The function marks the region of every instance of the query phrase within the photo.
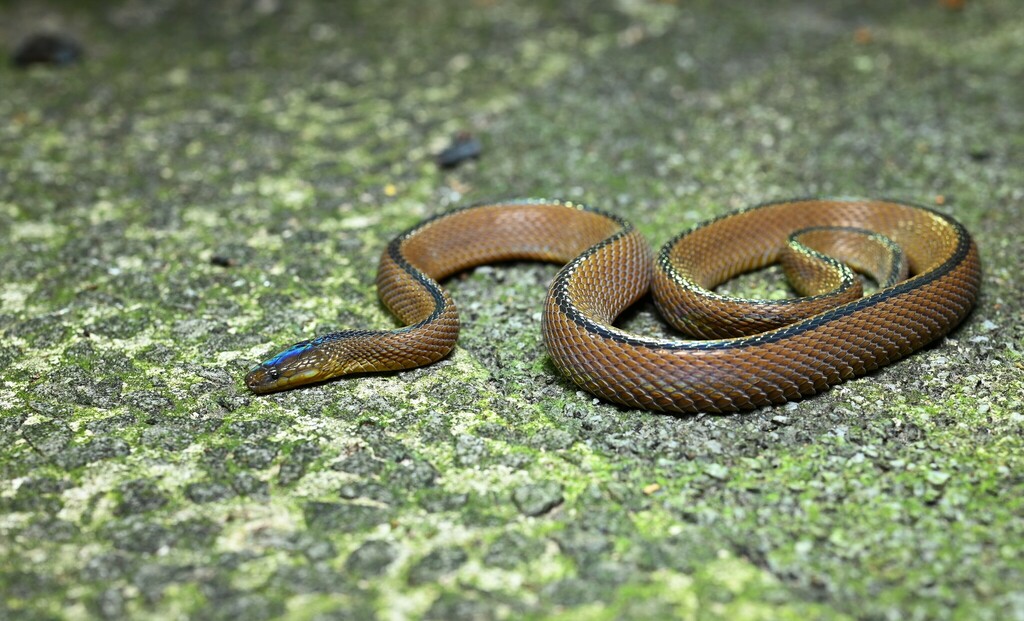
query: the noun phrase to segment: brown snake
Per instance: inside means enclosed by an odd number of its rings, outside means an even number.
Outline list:
[[[582,388],[604,399],[628,406],[661,411],[720,412],[743,410],[805,397],[898,360],[949,332],[965,318],[977,300],[982,276],[978,250],[965,229],[954,219],[929,209],[889,200],[809,199],[764,204],[704,223],[668,242],[655,261],[645,240],[633,226],[618,217],[569,202],[531,200],[472,206],[429,219],[391,241],[381,258],[377,280],[379,298],[406,327],[385,331],[346,330],[299,343],[252,369],[245,381],[257,393],[273,392],[352,373],[399,370],[426,365],[445,357],[456,344],[460,324],[455,303],[436,281],[483,263],[523,259],[566,263],[551,285],[543,315],[544,341],[558,369]],[[780,262],[803,298],[769,301],[730,298],[711,291],[733,276]],[[672,340],[632,335],[612,325],[618,315],[650,290],[661,313],[682,332],[712,340]],[[879,282],[878,290],[865,296],[851,270],[821,255],[832,253]]]

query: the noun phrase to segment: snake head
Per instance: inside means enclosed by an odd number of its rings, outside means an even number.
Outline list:
[[[245,379],[246,386],[255,393],[260,394],[280,391],[326,380],[343,375],[360,372],[380,370],[364,363],[366,346],[375,351],[373,336],[380,333],[371,331],[345,330],[320,336],[314,339],[296,343],[250,370]]]
[[[255,393],[262,394],[279,391],[318,381],[324,375],[319,362],[321,357],[317,353],[317,342],[306,340],[293,345],[250,370],[245,379],[246,386]]]

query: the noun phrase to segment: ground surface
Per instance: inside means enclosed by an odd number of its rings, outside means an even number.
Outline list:
[[[1024,23],[1017,0],[968,1],[960,12],[936,2],[503,2],[345,2],[128,2],[16,2],[0,5],[0,38],[7,52],[32,31],[71,33],[85,47],[85,61],[62,69],[0,67],[0,603],[0,618],[449,619],[555,618],[574,619],[1024,619],[1024,366],[1020,251],[1024,246]],[[393,326],[372,290],[377,254],[395,233],[453,205],[499,197],[544,195],[579,199],[623,214],[657,244],[701,219],[764,200],[819,194],[892,196],[929,204],[962,220],[976,236],[985,262],[984,294],[976,311],[952,337],[889,368],[806,401],[738,416],[671,417],[598,404],[556,375],[539,339],[539,310],[553,266],[519,265],[478,269],[448,283],[469,321],[455,354],[432,369],[343,381],[260,399],[240,383],[250,365],[290,342],[336,328]],[[461,130],[483,140],[483,158],[446,173],[431,157]],[[772,272],[734,284],[735,290],[785,294]],[[625,325],[649,333],[664,330],[643,307]]]

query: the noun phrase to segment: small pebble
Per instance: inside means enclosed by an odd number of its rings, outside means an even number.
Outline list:
[[[12,57],[12,62],[16,67],[25,68],[35,64],[44,64],[58,66],[67,66],[80,60],[83,52],[81,46],[71,38],[62,35],[52,34],[36,34],[27,38],[17,47]]]
[[[482,145],[479,140],[474,137],[469,133],[463,132],[454,137],[450,146],[437,155],[436,160],[438,166],[444,169],[454,168],[466,160],[478,158],[482,151]]]
[[[976,162],[983,162],[989,160],[992,156],[991,150],[981,147],[977,147],[969,150],[968,154],[971,159]]]

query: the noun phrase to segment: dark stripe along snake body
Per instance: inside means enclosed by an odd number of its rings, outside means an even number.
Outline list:
[[[544,341],[558,369],[582,388],[606,400],[635,408],[684,412],[723,412],[743,410],[805,397],[898,360],[951,331],[971,311],[980,290],[981,268],[977,248],[964,228],[952,218],[926,208],[888,200],[810,199],[771,203],[733,213],[700,225],[669,242],[654,261],[647,243],[632,225],[618,217],[568,202],[540,200],[513,201],[469,207],[431,218],[393,240],[381,257],[377,283],[380,298],[406,327],[385,331],[343,331],[300,342],[250,371],[245,383],[256,393],[272,392],[352,373],[399,370],[430,364],[446,356],[456,343],[460,325],[454,301],[436,281],[479,264],[509,260],[536,260],[566,263],[551,285],[543,316]],[[796,240],[803,230],[835,247],[848,245],[848,232],[897,245],[903,252],[911,277],[897,282],[884,282],[876,292],[862,297],[858,286],[854,299],[826,293],[779,301],[729,299],[710,290],[737,274],[796,257],[796,272],[801,271],[801,259],[818,255]],[[650,289],[662,314],[678,328],[712,340],[672,340],[632,335],[612,325],[616,317]],[[819,275],[797,288],[814,292],[824,288],[813,279],[843,280]],[[886,271],[902,259],[895,250],[893,260],[881,259],[874,271]],[[876,251],[851,251],[860,263],[870,263]]]

